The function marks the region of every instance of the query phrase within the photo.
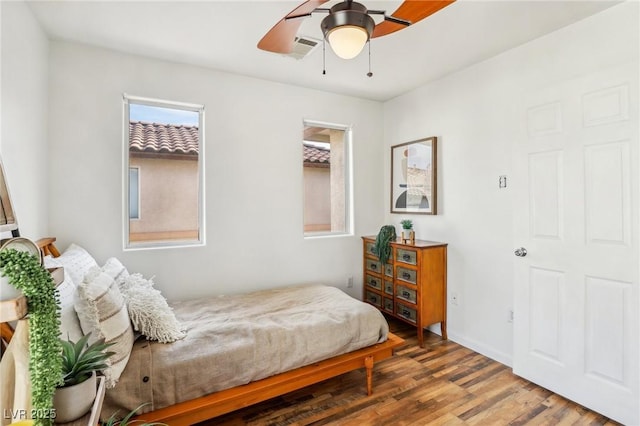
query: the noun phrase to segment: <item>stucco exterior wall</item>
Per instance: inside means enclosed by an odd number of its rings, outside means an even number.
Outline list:
[[[304,232],[327,231],[331,230],[331,206],[326,202],[331,198],[330,168],[304,167]]]
[[[194,160],[147,158],[132,157],[130,159],[130,166],[139,168],[140,199],[139,204],[139,219],[130,219],[130,235],[131,241],[183,238],[196,238],[198,234],[198,162]]]

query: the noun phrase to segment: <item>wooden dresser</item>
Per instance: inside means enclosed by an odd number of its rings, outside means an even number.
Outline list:
[[[363,275],[364,279],[363,292],[363,300],[371,304],[387,314],[416,326],[417,330],[419,345],[423,347],[423,331],[425,327],[440,322],[442,339],[447,339],[446,322],[446,306],[447,244],[433,241],[416,240],[414,244],[403,244],[400,239],[391,243],[391,255],[386,264],[382,264],[373,252],[376,236],[364,236],[363,241]]]

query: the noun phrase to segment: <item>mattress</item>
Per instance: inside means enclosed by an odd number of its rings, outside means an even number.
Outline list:
[[[102,410],[102,418],[109,418],[115,412],[120,417],[146,403],[140,412],[148,412],[215,392],[244,384],[362,348],[386,340],[388,331],[386,320],[378,310],[349,296],[337,288],[323,285],[303,285],[229,296],[222,296],[171,303],[177,318],[188,329],[185,339],[169,344],[140,340],[135,343],[128,363],[116,387],[107,391]]]

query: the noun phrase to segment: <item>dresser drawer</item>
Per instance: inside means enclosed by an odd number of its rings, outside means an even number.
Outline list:
[[[382,273],[382,264],[376,260],[366,259],[365,262],[365,268],[369,271],[377,273]]]
[[[415,284],[417,283],[417,271],[410,269],[401,267],[397,267],[396,270],[396,278],[410,283]]]
[[[366,301],[369,303],[378,307],[382,307],[382,297],[376,293],[370,292],[371,291],[366,291],[365,293]]]
[[[398,285],[396,288],[396,297],[407,301],[416,304],[417,302],[417,292],[414,290],[402,285]]]
[[[414,323],[418,322],[417,321],[417,311],[402,304],[398,303],[396,305],[396,315],[400,316],[401,317]]]
[[[384,273],[386,276],[393,277],[393,265],[391,264],[385,264],[384,267]]]
[[[365,250],[366,254],[372,255],[377,257],[375,251],[374,252],[375,243],[373,242],[368,242],[368,240],[365,244]]]
[[[382,290],[382,280],[379,278],[377,278],[367,274],[365,278],[365,284],[370,287],[374,288],[378,290]]]
[[[385,297],[384,300],[384,310],[390,313],[393,313],[393,300]]]
[[[415,265],[417,264],[417,252],[413,250],[400,249],[396,249],[396,260],[399,262]]]
[[[394,291],[393,290],[393,282],[389,281],[385,281],[384,284],[384,290],[386,294],[393,295]]]

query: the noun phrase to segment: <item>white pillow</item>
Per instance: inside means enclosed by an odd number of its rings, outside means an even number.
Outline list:
[[[120,286],[125,278],[129,276],[129,273],[125,266],[116,258],[112,257],[107,260],[101,270],[108,275],[113,278],[117,285]]]
[[[93,342],[103,337],[107,343],[116,343],[107,350],[115,353],[105,362],[109,366],[104,372],[107,388],[113,388],[117,382],[128,361],[134,341],[134,335],[123,297],[113,278],[96,266],[88,271],[83,282],[78,287],[78,295],[75,306],[84,334],[92,333],[89,341]]]
[[[86,273],[93,267],[99,266],[98,265],[94,258],[83,248],[75,244],[71,244],[60,256],[54,259],[59,266],[63,266],[70,276],[75,285],[79,286],[82,282]]]
[[[64,268],[64,281],[56,287],[59,293],[61,309],[60,337],[65,340],[70,340],[77,342],[83,335],[79,319],[75,310],[74,305],[76,290],[76,286],[66,268]],[[50,268],[63,267],[56,260],[50,256],[44,257],[44,264],[45,268]]]
[[[64,274],[64,281],[57,287],[60,297],[61,310],[60,337],[65,340],[70,340],[76,342],[83,336],[80,322],[74,307],[76,287],[65,269]]]
[[[173,311],[169,306],[166,300],[157,289],[153,288],[153,282],[144,278],[141,274],[132,274],[125,278],[120,288],[126,300],[128,311],[135,330],[140,332],[146,336],[147,340],[156,340],[162,343],[170,343],[185,337],[184,329],[177,320]]]

